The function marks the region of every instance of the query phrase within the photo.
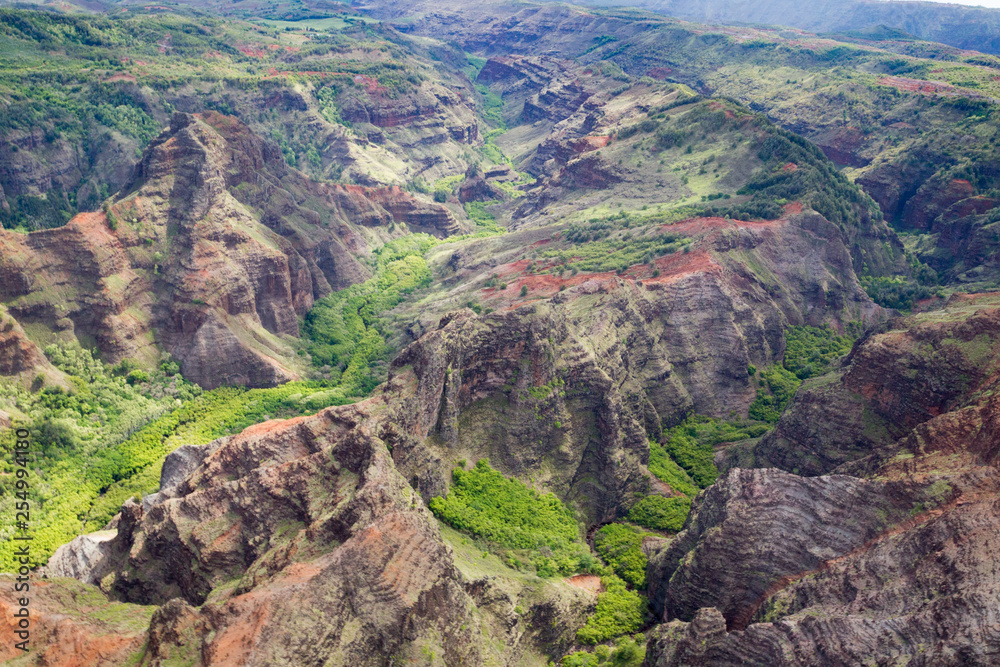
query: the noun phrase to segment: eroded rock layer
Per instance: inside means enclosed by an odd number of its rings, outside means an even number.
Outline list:
[[[153,142],[119,195],[100,213],[80,214],[64,227],[26,234],[0,233],[0,298],[17,321],[41,325],[61,338],[93,340],[107,360],[156,358],[156,340],[179,360],[185,376],[209,388],[221,385],[269,386],[298,377],[297,362],[284,336],[298,336],[298,320],[322,295],[368,278],[369,270],[363,262],[372,244],[386,240],[394,223],[443,236],[462,228],[442,206],[420,202],[398,188],[373,188],[315,183],[287,167],[277,147],[259,138],[234,119],[213,112],[203,115],[175,114],[169,129]]]
[[[773,435],[759,445],[765,455],[798,466],[804,460],[841,462],[839,469],[868,479],[847,475],[800,477],[775,469],[734,470],[701,496],[684,533],[650,560],[652,597],[665,622],[651,636],[647,664],[659,667],[688,664],[741,664],[818,665],[841,664],[990,665],[1000,657],[1000,632],[996,623],[1000,584],[994,565],[996,552],[1000,405],[995,398],[999,357],[996,296],[954,297],[945,309],[895,321],[857,346],[847,368],[799,395]],[[880,415],[901,437],[884,432],[869,441],[869,450],[844,451],[838,412],[848,404],[864,415]],[[854,398],[818,402],[819,394]],[[803,441],[787,439],[790,433],[800,433]],[[814,424],[806,437],[805,418]],[[805,460],[794,454],[805,447]]]

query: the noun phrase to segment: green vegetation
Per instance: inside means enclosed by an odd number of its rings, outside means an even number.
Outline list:
[[[663,223],[651,216],[645,223],[656,223],[636,233],[619,231],[629,217],[624,213],[602,220],[593,220],[587,225],[572,224],[563,234],[564,240],[571,244],[564,248],[545,251],[538,257],[556,260],[554,271],[574,270],[588,272],[623,271],[633,265],[650,263],[657,257],[674,253],[686,247],[690,240],[671,234],[659,233],[657,227]]]
[[[534,567],[540,577],[571,574],[591,567],[595,561],[580,538],[580,529],[572,513],[552,493],[542,494],[515,479],[509,479],[490,467],[487,459],[480,459],[471,471],[454,468],[452,485],[447,497],[435,497],[428,506],[436,516],[450,526],[486,540],[507,552],[505,561],[516,567],[523,565],[521,558],[526,558]]]
[[[718,475],[718,471],[713,461],[714,451],[712,447],[714,443],[704,438],[699,437],[703,424],[690,418],[683,423],[664,433],[663,449],[680,467],[684,469],[699,488],[705,488],[713,483]]]
[[[655,530],[673,533],[679,532],[683,527],[691,508],[691,497],[687,496],[667,497],[654,495],[645,497],[632,507],[628,515],[629,520],[641,526]]]
[[[749,416],[753,419],[773,424],[779,420],[787,404],[799,387],[801,380],[794,374],[782,366],[773,365],[761,371],[757,395],[749,410]]]
[[[851,336],[838,334],[828,326],[823,327],[793,326],[786,329],[786,347],[783,360],[783,366],[801,380],[824,374],[829,370],[833,362],[849,353],[855,340]]]
[[[641,667],[646,656],[646,637],[640,633],[632,637],[624,636],[617,639],[614,647],[603,645],[596,646],[592,652],[584,651],[575,652],[564,657],[559,663],[560,667]]]
[[[502,116],[503,104],[502,98],[485,85],[477,84],[474,86],[481,97],[481,104],[479,108],[480,114],[486,122],[493,127],[501,130],[506,129],[506,124]],[[487,144],[492,137],[487,136]]]
[[[670,486],[673,491],[681,493],[690,498],[698,494],[698,487],[687,471],[683,468],[670,456],[662,445],[650,440],[649,470],[659,479]]]
[[[474,223],[476,232],[487,232],[491,234],[497,234],[502,233],[506,230],[498,224],[494,215],[485,209],[487,207],[496,204],[496,200],[487,202],[469,202],[464,205],[468,219]]]
[[[646,621],[648,611],[646,598],[628,588],[623,580],[614,575],[608,575],[601,578],[605,591],[599,594],[595,611],[588,619],[584,627],[577,632],[577,640],[585,644],[596,644],[621,635],[633,633],[642,628]]]
[[[692,415],[681,424],[664,432],[663,449],[676,463],[688,473],[693,481],[702,489],[714,483],[718,475],[713,459],[715,446],[722,443],[758,437],[764,434],[769,428],[766,424],[755,423],[750,421],[740,422],[725,421],[697,415]]]
[[[863,275],[858,277],[861,285],[872,300],[883,307],[906,311],[911,310],[915,301],[931,297],[933,293],[930,287],[921,284],[906,276],[877,276]]]
[[[637,589],[644,589],[646,585],[646,568],[648,560],[641,548],[644,533],[629,525],[613,523],[604,526],[595,533],[594,541],[595,548],[599,556],[612,567],[617,575]]]
[[[341,397],[366,395],[384,379],[379,371],[391,352],[385,341],[385,324],[378,315],[397,305],[412,291],[430,283],[430,272],[423,257],[424,253],[439,242],[427,234],[414,234],[392,241],[376,251],[375,271],[373,277],[364,282],[329,295],[318,301],[307,314],[303,326],[303,335],[311,341],[308,350],[316,367],[329,367],[331,380],[338,381]]]
[[[750,199],[744,203],[722,208],[716,206],[707,208],[706,213],[710,215],[725,215],[739,219],[775,219],[783,214],[783,203],[797,200],[811,207],[833,223],[854,228],[871,220],[881,220],[882,214],[875,202],[856,186],[850,182],[814,144],[785,130],[769,127],[769,132],[763,135],[757,147],[757,156],[764,164],[736,194],[749,195]]]
[[[345,100],[375,94],[396,97],[412,92],[422,84],[427,66],[414,57],[416,50],[410,44],[382,39],[366,25],[371,19],[344,17],[279,23],[281,31],[228,18],[180,16],[137,7],[112,14],[65,13],[0,8],[0,99],[4,99],[4,113],[0,115],[0,141],[6,154],[27,146],[32,158],[44,163],[52,159],[86,165],[83,181],[61,191],[58,187],[40,195],[7,193],[8,208],[0,209],[0,224],[7,228],[29,230],[63,225],[77,211],[96,210],[111,193],[111,170],[102,162],[110,153],[139,154],[167,123],[178,95],[188,96],[194,106],[237,115],[277,142],[287,162],[316,175],[340,176],[335,163],[325,156],[322,140],[314,129],[289,120],[276,108],[262,109],[247,104],[247,93],[267,97],[292,88],[314,97],[323,118],[349,128]],[[334,173],[323,174],[324,160]],[[355,48],[372,55],[360,58]]]
[[[326,386],[315,383],[292,383],[273,389],[222,388],[204,393],[175,374],[175,365],[168,360],[143,383],[129,384],[124,377],[133,373],[128,362],[111,367],[95,359],[89,351],[49,346],[47,356],[69,377],[71,391],[51,387],[32,393],[11,384],[0,385],[0,405],[12,414],[15,426],[29,428],[38,456],[29,481],[32,505],[33,554],[42,562],[59,546],[81,533],[101,529],[129,496],[149,494],[158,487],[160,467],[166,455],[182,444],[203,444],[266,419],[311,413],[339,401]],[[13,513],[12,476],[2,475],[0,479],[0,514]],[[12,540],[0,540],[0,571],[11,571],[15,565]],[[6,452],[12,449],[12,430],[0,434],[0,446]],[[10,473],[12,464],[7,455],[0,466],[0,473]],[[0,536],[10,537],[9,527]]]

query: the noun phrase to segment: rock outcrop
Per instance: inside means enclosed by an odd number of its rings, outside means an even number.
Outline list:
[[[432,483],[449,464],[439,459],[431,472],[419,468],[425,454],[445,453],[449,460],[465,451],[497,453],[496,467],[511,473],[539,465],[536,456],[555,447],[550,443],[535,452],[513,448],[514,439],[494,443],[496,432],[462,419],[460,413],[476,415],[476,401],[497,401],[508,381],[517,393],[548,383],[569,393],[567,401],[597,420],[597,436],[563,452],[552,483],[596,514],[612,512],[641,480],[637,467],[646,443],[639,424],[621,423],[614,391],[593,363],[580,358],[564,385],[553,382],[547,335],[559,333],[517,313],[481,319],[459,312],[395,362],[388,384],[371,399],[351,406],[329,408],[315,416],[263,423],[207,447],[176,450],[164,467],[159,497],[124,504],[102,562],[88,577],[120,600],[160,605],[151,619],[145,660],[153,662],[183,657],[198,664],[319,664],[335,656],[360,665],[384,664],[390,656],[416,657],[433,652],[452,664],[483,664],[489,654],[510,661],[549,645],[572,646],[565,627],[552,625],[556,617],[583,614],[593,598],[585,591],[535,599],[520,616],[508,585],[492,579],[472,580],[463,575],[418,492],[444,493]],[[524,396],[517,401],[528,405],[532,438],[547,438],[552,425],[539,425],[531,410],[546,409],[541,401]],[[583,431],[596,426],[589,422],[566,428]],[[488,638],[503,640],[499,656]],[[583,403],[601,400],[606,404],[595,408]]]
[[[779,424],[754,449],[757,465],[773,465],[805,475],[822,474],[867,457],[891,454],[894,443],[919,425],[963,406],[970,396],[983,391],[993,383],[999,367],[995,352],[1000,338],[1000,310],[979,305],[990,302],[991,296],[954,296],[943,312],[959,314],[953,322],[933,311],[913,318],[892,320],[860,342],[848,358],[845,370],[805,383]]]
[[[15,591],[15,576],[3,574],[0,579],[0,614],[4,620],[0,625],[0,660],[10,665],[25,661],[26,655],[30,664],[75,667],[134,664],[142,657],[152,608],[110,601],[95,588],[72,579],[32,580],[28,605],[30,636],[27,646],[32,650],[26,654],[15,645],[24,639],[17,635],[17,623],[7,621],[21,611],[20,601],[24,595]]]
[[[318,297],[367,278],[369,270],[358,260],[368,255],[370,241],[363,227],[387,239],[391,222],[443,236],[463,229],[443,207],[418,201],[400,189],[316,184],[286,166],[277,147],[257,137],[237,120],[213,112],[202,116],[176,114],[169,130],[152,143],[125,187],[104,213],[82,214],[64,227],[26,234],[0,233],[0,299],[16,319],[41,324],[64,338],[96,339],[98,349],[110,361],[131,358],[150,361],[157,356],[153,336],[180,361],[185,376],[209,388],[225,384],[269,386],[297,377],[297,360],[282,336],[298,336],[298,320]]]
[[[737,665],[749,664],[814,665],[906,662],[915,665],[989,665],[1000,655],[1000,633],[993,622],[1000,595],[1000,581],[994,569],[997,517],[1000,405],[995,396],[998,363],[996,294],[953,298],[945,308],[891,323],[886,331],[861,341],[849,358],[850,365],[825,386],[799,395],[775,433],[799,431],[807,418],[813,422],[811,452],[843,452],[837,412],[846,404],[833,399],[825,410],[816,396],[848,395],[862,413],[877,414],[905,436],[878,435],[876,447],[861,458],[841,464],[837,470],[869,478],[839,475],[804,478],[775,470],[733,470],[698,498],[684,533],[650,559],[650,590],[665,622],[651,633],[647,664],[656,667],[690,664]],[[797,446],[786,442],[785,451],[793,453]],[[813,407],[796,410],[803,401]]]

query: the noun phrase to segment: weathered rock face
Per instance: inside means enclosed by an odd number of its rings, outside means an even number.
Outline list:
[[[805,478],[770,469],[745,470],[735,469],[701,495],[685,531],[651,561],[650,570],[655,585],[650,590],[651,604],[666,619],[692,620],[700,607],[714,607],[720,610],[730,628],[742,629],[757,612],[757,606],[784,577],[797,576],[861,547],[906,513],[914,503],[907,490],[846,476]]]
[[[107,530],[78,536],[68,543],[61,546],[49,559],[44,569],[44,575],[48,578],[62,577],[74,579],[89,584],[98,584],[106,572],[106,561],[110,552],[111,542],[116,536],[116,530]]]
[[[892,445],[920,424],[961,407],[971,395],[985,390],[994,380],[998,367],[996,351],[1000,335],[1000,310],[976,305],[988,297],[955,297],[944,311],[960,313],[954,322],[928,314],[912,319],[896,319],[883,326],[884,331],[867,337],[849,356],[846,370],[806,383],[775,429],[764,437],[754,450],[757,465],[773,465],[805,475],[822,474],[870,455],[889,452]]]
[[[956,178],[953,168],[954,159],[935,150],[930,146],[920,146],[912,152],[912,158],[885,162],[860,176],[858,181],[876,200],[887,217],[906,229],[933,236],[933,243],[917,248],[917,256],[936,271],[943,280],[954,283],[990,283],[997,277],[1000,252],[997,234],[1000,211],[998,203],[990,194],[998,168],[992,161],[980,156],[971,172],[975,175],[976,184],[967,180],[969,173],[960,173],[961,178]]]
[[[423,439],[401,438],[393,444],[393,458],[401,472],[426,499],[446,493],[452,462],[460,458],[475,460],[486,457],[499,469],[520,476],[531,476],[576,506],[594,522],[613,518],[630,491],[645,487],[640,467],[647,454],[645,415],[656,410],[648,401],[627,395],[639,386],[640,378],[627,376],[628,356],[644,354],[641,349],[625,350],[617,340],[603,358],[561,320],[560,310],[540,307],[481,318],[473,317],[470,311],[455,314],[445,327],[427,334],[404,351],[393,363],[393,377],[411,368],[419,379],[416,396],[406,406],[416,414],[416,432],[428,434]],[[682,408],[686,399],[666,370],[658,396],[674,410]]]
[[[0,233],[0,273],[4,278],[0,296],[16,319],[41,324],[70,337],[89,337],[108,360],[155,358],[152,332],[181,363],[185,376],[207,387],[229,384],[268,386],[297,377],[295,357],[280,337],[298,335],[298,319],[321,295],[365,279],[369,272],[357,259],[366,255],[373,234],[388,237],[387,223],[397,222],[442,236],[463,229],[442,206],[420,202],[398,189],[316,184],[287,168],[277,148],[253,135],[240,122],[212,112],[203,116],[176,114],[169,130],[152,143],[117,200],[104,213],[82,214],[64,227],[25,235]],[[298,204],[307,200],[321,202],[317,211]]]
[[[650,587],[665,622],[651,634],[647,664],[658,667],[691,664],[751,664],[814,665],[906,662],[915,665],[989,665],[1000,655],[1000,634],[994,621],[1000,595],[1000,580],[993,566],[996,550],[1000,405],[995,396],[1000,349],[996,344],[997,296],[954,297],[944,309],[892,322],[886,331],[863,340],[849,358],[850,366],[827,382],[799,394],[779,425],[770,448],[784,438],[782,450],[798,463],[789,433],[801,433],[808,420],[814,424],[800,445],[827,458],[818,467],[843,461],[838,470],[870,476],[869,480],[843,475],[803,478],[775,470],[733,470],[699,498],[685,531],[650,560]],[[872,439],[872,451],[845,452],[837,411],[849,405],[868,415],[879,415],[891,428]],[[873,425],[869,418],[848,422],[848,429]]]
[[[458,194],[459,201],[463,203],[470,202],[485,202],[495,200],[502,200],[506,194],[497,186],[481,176],[475,176],[477,177],[467,178],[459,185]]]
[[[92,665],[122,665],[141,658],[152,608],[109,601],[97,589],[71,579],[53,579],[48,581],[36,580],[31,582],[29,606],[30,621],[29,664],[80,667]],[[20,610],[19,599],[25,595],[15,591],[15,576],[1,575],[0,609],[4,622],[0,624],[0,661],[11,663],[24,660],[26,654],[14,646],[23,639],[14,634],[18,630],[16,623],[8,622]]]
[[[995,663],[1000,637],[992,621],[1000,588],[992,567],[995,550],[996,513],[993,509],[998,488],[994,469],[977,474],[953,476],[925,487],[924,493],[932,508],[924,512],[922,503],[910,517],[855,550],[781,579],[768,590],[750,625],[726,629],[726,621],[718,610],[706,606],[698,611],[692,623],[674,621],[661,626],[651,635],[647,664],[662,667],[686,664],[740,665],[751,664],[808,665],[883,663],[901,659],[913,665],[987,665]],[[815,485],[821,478],[807,480]]]
[[[491,578],[471,580],[461,574],[429,511],[405,478],[416,475],[420,452],[445,452],[449,460],[477,445],[456,411],[475,413],[475,403],[503,392],[502,382],[517,383],[516,391],[550,381],[545,363],[551,349],[545,335],[559,333],[517,313],[480,320],[469,312],[453,317],[397,362],[384,390],[366,402],[326,410],[313,417],[267,422],[207,447],[178,449],[164,466],[161,493],[140,503],[128,500],[117,519],[117,533],[88,567],[88,578],[121,600],[162,605],[151,618],[145,660],[152,663],[180,657],[198,664],[325,664],[333,657],[361,665],[388,665],[393,657],[416,658],[432,651],[451,664],[483,664],[488,659],[517,660],[543,646],[571,646],[572,629],[552,622],[581,616],[593,601],[587,592],[537,601],[521,616],[507,584]],[[564,487],[581,489],[579,502],[591,504],[593,513],[619,504],[638,481],[630,477],[642,452],[629,451],[630,444],[645,443],[644,436],[619,435],[622,417],[608,381],[593,364],[581,359],[564,387],[571,405],[609,394],[597,411],[599,437],[565,453]],[[513,449],[493,462],[505,472],[517,472],[518,458],[533,455]],[[534,438],[544,437],[551,425],[538,426],[533,414]],[[577,480],[592,472],[599,475],[599,486]],[[431,486],[421,479],[413,483],[425,491]],[[493,450],[501,455],[510,440]]]
[[[49,363],[37,346],[29,340],[20,324],[0,306],[0,375],[7,376],[18,376],[23,379],[33,379],[39,372],[57,377],[58,373]]]

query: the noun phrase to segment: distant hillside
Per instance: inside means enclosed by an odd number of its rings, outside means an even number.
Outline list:
[[[989,53],[1000,53],[1000,10],[929,2],[895,2],[852,0],[818,0],[806,3],[793,0],[585,0],[584,4],[604,6],[633,6],[688,20],[728,23],[755,23],[790,26],[817,32],[837,32],[861,30],[875,26],[884,26],[904,31],[919,38],[942,43],[964,49],[971,49]]]

